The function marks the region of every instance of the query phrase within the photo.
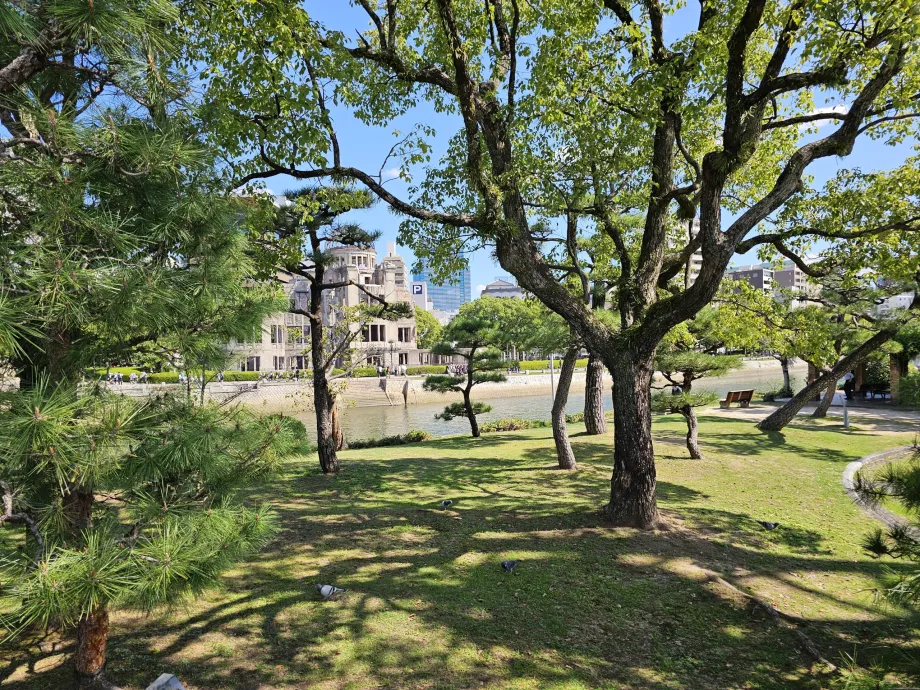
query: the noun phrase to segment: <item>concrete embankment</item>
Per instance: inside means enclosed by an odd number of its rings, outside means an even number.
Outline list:
[[[443,403],[458,397],[424,390],[424,377],[377,377],[342,380],[334,385],[342,386],[342,402],[349,407],[370,407]],[[233,397],[248,405],[263,407],[267,410],[309,408],[312,395],[310,381],[279,381],[275,382],[209,384],[206,397],[216,400],[224,400]],[[551,375],[547,372],[533,372],[511,375],[505,382],[478,384],[473,391],[476,399],[489,399],[549,394],[551,389]],[[744,362],[743,369],[724,378],[740,388],[761,386],[764,379],[778,383],[782,380],[779,365],[775,360],[752,360]],[[179,385],[148,385],[124,384],[113,388],[128,395],[143,396],[169,390],[180,391]],[[584,370],[578,370],[573,376],[571,391],[577,393],[584,391],[586,374]],[[794,366],[794,373],[801,376],[804,372],[804,364]],[[605,389],[610,390],[611,380],[608,375],[605,379]],[[663,385],[663,380],[657,378],[658,385]]]

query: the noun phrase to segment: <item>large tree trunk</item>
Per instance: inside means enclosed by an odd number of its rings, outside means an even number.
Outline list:
[[[591,352],[589,359],[586,376],[584,419],[587,435],[600,435],[607,433],[607,424],[604,409],[604,403],[603,378],[605,367],[601,359]]]
[[[784,428],[809,401],[822,389],[826,389],[830,381],[836,382],[844,372],[853,368],[893,336],[893,331],[881,331],[863,343],[847,356],[840,360],[829,370],[804,387],[788,402],[757,425],[759,429],[766,431],[778,431]]]
[[[466,387],[463,391],[463,398],[464,406],[471,428],[471,433],[473,438],[478,438],[481,436],[479,426],[473,407],[470,396],[470,388]]]
[[[614,377],[613,397],[615,410],[614,423],[614,468],[611,484],[611,497],[606,509],[609,518],[615,525],[642,528],[653,528],[659,520],[656,501],[656,475],[653,444],[651,434],[651,381],[653,373],[653,353],[642,354],[622,349],[611,353],[605,360]]]
[[[76,649],[74,659],[75,665],[76,687],[80,690],[111,690],[114,686],[107,682],[103,676],[106,660],[106,655],[109,627],[109,617],[106,608],[98,608],[81,617],[77,627]]]
[[[828,383],[823,397],[814,411],[811,416],[814,418],[825,418],[835,396],[837,389],[837,378],[832,378]]]
[[[783,356],[779,358],[783,376],[783,387],[780,393],[782,397],[792,396],[793,394],[791,386],[791,381],[789,367],[790,363],[788,357]]]
[[[568,348],[563,359],[552,409],[552,425],[559,469],[572,470],[578,469],[567,431],[566,418],[566,407],[573,374],[578,353],[578,348]]]
[[[698,421],[693,407],[687,404],[679,411],[686,419],[688,431],[686,439],[686,443],[691,459],[702,459],[702,455],[699,447],[698,436]]]

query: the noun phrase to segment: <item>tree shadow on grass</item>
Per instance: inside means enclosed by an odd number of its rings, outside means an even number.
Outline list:
[[[283,479],[251,492],[274,503],[283,531],[267,550],[227,575],[225,586],[168,615],[117,617],[113,632],[110,672],[126,688],[143,688],[161,671],[175,672],[193,688],[240,690],[307,687],[506,688],[520,681],[537,687],[726,688],[749,685],[764,688],[814,688],[810,665],[793,634],[752,613],[700,576],[698,566],[715,570],[744,589],[758,579],[819,602],[831,612],[807,629],[830,658],[858,644],[862,661],[880,660],[908,672],[897,652],[908,648],[909,633],[919,620],[903,611],[887,615],[793,576],[800,572],[880,580],[886,566],[877,562],[843,560],[821,549],[821,536],[807,531],[756,532],[753,515],[706,508],[704,493],[666,481],[658,485],[676,528],[660,534],[608,528],[598,507],[607,498],[610,444],[580,442],[576,448],[583,471],[564,475],[550,471],[553,448],[528,448],[516,458],[499,460],[458,456],[433,459],[414,446],[387,460],[345,462],[341,477],[324,477],[295,466]],[[36,664],[3,683],[13,690],[66,687],[69,666],[42,671]],[[334,583],[349,590],[340,601],[322,602],[312,584]],[[446,487],[455,489],[456,504],[440,511],[436,501]],[[499,565],[503,558],[520,559],[516,575],[507,575]],[[771,553],[767,540],[778,541],[803,553]]]

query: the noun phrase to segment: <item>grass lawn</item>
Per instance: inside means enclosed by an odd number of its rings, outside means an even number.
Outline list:
[[[801,627],[834,663],[853,653],[862,665],[882,663],[916,685],[920,615],[874,605],[872,593],[893,565],[868,559],[859,541],[875,525],[848,500],[840,481],[846,463],[881,449],[910,443],[913,434],[841,429],[839,420],[800,420],[782,433],[760,433],[751,422],[726,419],[711,411],[700,418],[705,461],[687,460],[681,417],[656,419],[660,505],[671,527],[653,534],[606,527],[600,512],[609,490],[612,439],[585,436],[581,425],[572,425],[573,445],[581,468],[576,474],[557,471],[550,429],[491,434],[479,440],[455,437],[409,446],[344,452],[340,476],[322,477],[314,457],[291,462],[282,478],[252,492],[276,506],[283,531],[266,551],[227,574],[226,585],[169,613],[115,615],[110,649],[109,676],[127,689],[141,689],[163,671],[176,673],[192,690],[300,688],[322,690],[367,688],[622,689],[830,688],[833,680],[801,650],[796,636],[705,576],[704,567],[801,620]],[[33,641],[2,651],[4,689],[65,688],[70,679],[66,644],[41,652]],[[312,585],[330,582],[349,590],[339,601],[322,602]],[[517,575],[504,574],[499,564],[505,558],[521,559]],[[781,521],[782,528],[767,533],[754,520]],[[449,511],[438,507],[443,497],[455,500]]]

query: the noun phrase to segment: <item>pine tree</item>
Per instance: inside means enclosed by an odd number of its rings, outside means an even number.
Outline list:
[[[376,319],[392,320],[413,315],[412,307],[408,303],[391,301],[353,281],[337,268],[338,257],[328,250],[335,246],[371,247],[381,233],[367,230],[357,225],[337,222],[340,216],[350,211],[370,207],[373,198],[367,192],[332,186],[324,188],[308,188],[287,193],[288,204],[277,209],[274,225],[266,231],[257,228],[253,232],[254,255],[262,278],[274,277],[279,270],[305,279],[309,286],[309,304],[289,307],[291,311],[309,318],[312,369],[319,461],[323,473],[339,472],[337,450],[342,446],[341,433],[336,424],[336,398],[329,381],[339,378],[331,374],[337,360],[348,359],[354,367],[365,360],[352,358],[351,344],[361,339],[363,326]],[[327,309],[329,296],[337,290],[351,286],[358,289],[366,301],[353,308]]]
[[[469,419],[472,437],[478,438],[480,434],[477,416],[493,409],[485,403],[472,401],[470,395],[474,386],[486,382],[500,382],[506,379],[503,371],[505,367],[500,351],[492,345],[498,337],[494,322],[484,318],[465,314],[461,311],[446,327],[442,334],[443,340],[432,349],[433,354],[463,358],[466,370],[463,374],[432,375],[425,378],[424,389],[443,393],[460,392],[464,400],[449,405],[436,417],[448,421],[458,416]]]
[[[698,421],[694,409],[710,405],[719,398],[713,393],[693,391],[693,383],[705,377],[721,376],[729,371],[741,367],[741,356],[714,354],[716,350],[723,344],[719,341],[712,342],[706,325],[713,315],[712,310],[705,310],[695,319],[679,326],[671,333],[656,356],[655,367],[672,387],[672,391],[662,391],[652,397],[652,410],[662,413],[679,413],[685,418],[688,429],[686,443],[691,459],[702,459],[698,436]]]
[[[147,610],[207,587],[225,567],[265,542],[272,532],[272,518],[265,508],[243,504],[235,490],[272,470],[285,455],[302,449],[303,427],[290,419],[258,418],[227,406],[193,405],[189,396],[136,402],[81,382],[87,369],[147,357],[184,357],[187,362],[224,338],[248,332],[279,304],[277,292],[253,285],[242,226],[260,219],[246,201],[227,195],[227,183],[216,171],[214,155],[202,145],[194,114],[178,97],[185,87],[172,68],[178,49],[169,33],[179,14],[168,2],[90,4],[64,1],[50,9],[43,3],[7,3],[0,7],[0,121],[9,136],[0,140],[0,352],[0,371],[16,373],[0,400],[0,525],[13,532],[2,544],[3,623],[11,635],[54,622],[76,636],[75,671],[79,688],[111,687],[104,674],[110,611],[126,607]]]
[[[863,472],[856,474],[854,488],[867,504],[874,506],[884,501],[898,502],[911,517],[884,530],[879,528],[865,537],[863,547],[876,558],[889,557],[917,565],[912,572],[893,577],[891,582],[880,592],[886,599],[897,604],[914,604],[920,600],[920,541],[916,538],[920,527],[920,448],[915,443],[907,462],[893,463],[873,475]]]

